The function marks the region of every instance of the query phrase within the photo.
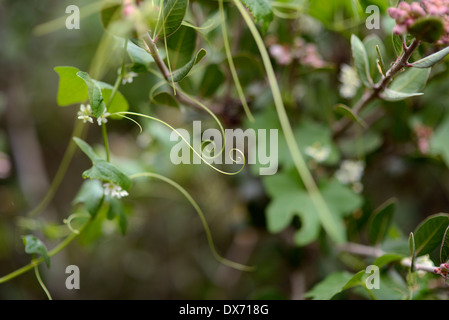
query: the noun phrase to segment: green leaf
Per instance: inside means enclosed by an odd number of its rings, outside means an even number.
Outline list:
[[[371,243],[377,245],[381,243],[385,238],[387,234],[391,224],[395,210],[396,206],[396,199],[390,199],[380,206],[374,213],[373,218],[370,225],[369,235]]]
[[[278,233],[287,227],[296,215],[301,220],[301,228],[296,231],[294,238],[296,244],[300,246],[306,245],[317,239],[321,225],[315,206],[308,194],[292,176],[284,173],[268,177],[263,180],[266,191],[274,198],[266,209],[267,225],[269,232],[274,233]],[[343,217],[362,205],[362,198],[354,193],[348,188],[333,180],[322,186],[320,190],[332,214],[334,226],[337,232],[344,234],[344,227],[342,221]]]
[[[139,73],[143,73],[147,72],[150,66],[150,64],[154,62],[154,60],[150,53],[148,53],[148,52],[131,41],[128,41],[127,46],[127,52],[133,64],[131,67],[131,71]]]
[[[107,215],[108,220],[118,219],[118,221],[121,233],[124,235],[126,234],[127,224],[127,219],[126,215],[124,211],[123,204],[121,200],[116,198],[111,198],[108,200],[110,205]]]
[[[57,97],[57,102],[59,106],[66,106],[78,103],[81,103],[87,100],[89,96],[85,82],[76,75],[80,70],[74,67],[64,66],[60,66],[53,69],[58,73],[59,77],[59,83]]]
[[[381,95],[381,98],[384,100],[393,102],[403,100],[409,98],[423,95],[423,93],[405,93],[396,91],[386,88]]]
[[[444,59],[449,53],[449,47],[447,47],[437,52],[419,60],[413,63],[412,64],[413,67],[418,68],[428,68],[433,66]]]
[[[86,209],[92,217],[95,217],[100,208],[103,201],[104,191],[103,186],[99,180],[86,180],[82,185],[80,189],[73,202],[74,205],[80,203],[84,203]]]
[[[170,107],[179,108],[179,104],[175,97],[173,97],[173,95],[168,92],[164,91],[156,93],[151,97],[151,102],[157,105],[161,105]]]
[[[349,289],[364,284],[363,280],[362,280],[365,275],[366,275],[366,271],[364,270],[362,270],[357,273],[346,283],[342,289],[343,290]]]
[[[409,236],[409,247],[411,259],[411,272],[414,272],[415,267],[416,251],[415,241],[413,232],[411,232]]]
[[[417,39],[432,43],[440,39],[444,32],[445,32],[443,23],[441,18],[434,16],[428,16],[417,19],[416,22],[411,25],[408,30],[410,34],[417,38]]]
[[[73,138],[73,139],[83,152],[89,157],[93,164],[93,167],[83,173],[83,178],[96,179],[108,182],[111,182],[119,186],[125,190],[129,190],[132,184],[131,179],[114,165],[98,157],[93,150],[91,146],[84,141],[76,137]]]
[[[354,113],[352,109],[351,109],[347,106],[343,104],[338,104],[334,106],[334,110],[338,113],[349,118],[352,121],[358,124],[364,128],[368,127],[367,126],[366,122],[356,114]]]
[[[206,56],[207,52],[206,50],[202,48],[198,52],[195,57],[194,57],[183,67],[173,72],[172,77],[173,81],[176,82],[182,81],[190,72],[194,65],[198,63]]]
[[[217,91],[224,81],[225,77],[223,73],[217,64],[209,64],[206,68],[202,78],[199,90],[200,90],[200,96],[209,97],[213,95]]]
[[[256,23],[261,23],[263,32],[264,32],[268,29],[269,25],[272,21],[274,16],[273,13],[270,0],[242,0],[243,4],[247,7],[255,19]]]
[[[27,235],[22,237],[23,242],[25,246],[25,252],[29,254],[37,254],[41,255],[45,262],[48,268],[49,266],[50,268],[50,258],[46,247],[40,239],[33,235]]]
[[[131,179],[114,165],[104,160],[101,159],[94,162],[93,167],[85,171],[84,171],[82,175],[84,179],[96,179],[108,182],[111,182],[119,186],[124,190],[128,191],[131,187],[132,183]]]
[[[80,149],[89,157],[93,164],[96,161],[100,160],[102,158],[99,158],[93,150],[93,148],[87,143],[81,139],[77,137],[73,137],[73,139]]]
[[[354,276],[353,274],[346,272],[336,272],[328,276],[322,281],[316,285],[309,291],[305,295],[306,298],[312,298],[315,300],[329,300],[337,294],[341,292],[346,285]]]
[[[416,93],[423,89],[429,77],[431,69],[423,69],[411,68],[406,71],[398,75],[392,82],[389,87],[389,89],[397,92],[404,93]]]
[[[186,13],[189,2],[188,0],[164,0],[163,7],[163,12],[160,17],[155,28],[155,33],[160,37],[167,37],[171,35],[178,30],[181,25],[183,20]]]
[[[424,221],[419,225],[414,233],[416,248],[416,256],[419,256],[427,254],[431,254],[441,243],[442,239],[449,224],[449,216],[446,214],[437,214],[431,216]]]
[[[398,261],[404,258],[404,255],[396,254],[384,254],[376,259],[373,263],[373,265],[375,265],[381,268],[386,265],[390,263]]]
[[[351,44],[352,52],[357,72],[361,80],[366,87],[371,87],[373,81],[372,80],[370,74],[369,64],[368,57],[365,46],[361,40],[357,36],[353,34],[351,37]]]
[[[449,259],[449,231],[448,233],[449,227],[447,228],[446,228],[442,241],[440,249],[440,262],[441,264],[446,263]]]
[[[397,57],[398,57],[402,54],[403,50],[403,41],[402,36],[397,35],[393,33],[392,36],[393,47],[395,51]]]
[[[171,37],[167,39],[168,56],[169,56],[171,70],[175,70],[182,67],[190,61],[194,55],[196,47],[196,43],[197,33],[193,28],[185,26],[181,26]]]
[[[77,71],[77,76],[84,80],[87,87],[87,90],[93,115],[98,118],[102,115],[106,108],[102,94],[101,88],[98,84],[98,82],[90,78],[87,72]]]

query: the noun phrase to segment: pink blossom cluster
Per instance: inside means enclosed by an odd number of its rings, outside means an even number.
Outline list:
[[[437,42],[437,44],[449,44],[449,0],[422,0],[421,3],[417,2],[408,3],[404,1],[400,2],[397,8],[388,8],[388,14],[397,22],[393,30],[395,34],[402,34],[406,33],[409,27],[418,19],[425,16],[434,16],[442,18],[444,26],[445,33]]]
[[[271,55],[279,64],[283,65],[287,65],[291,64],[293,60],[297,60],[303,65],[308,66],[314,68],[320,68],[326,65],[318,51],[316,46],[310,43],[306,43],[302,38],[296,38],[293,46],[287,45],[283,45],[276,43],[270,44],[269,50]]]
[[[442,276],[444,279],[449,280],[449,263],[444,263],[439,266],[441,267],[435,268],[434,273]]]

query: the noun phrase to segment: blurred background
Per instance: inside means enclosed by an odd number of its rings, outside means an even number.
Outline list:
[[[275,235],[266,231],[265,210],[270,200],[256,171],[246,167],[241,174],[232,177],[219,174],[206,166],[173,165],[170,161],[170,130],[154,122],[141,121],[143,134],[133,122],[122,120],[108,123],[109,139],[113,162],[129,172],[153,171],[168,176],[188,190],[204,212],[219,252],[228,259],[257,267],[255,272],[240,272],[222,265],[215,260],[208,246],[201,222],[193,208],[179,192],[169,185],[153,180],[143,180],[133,186],[132,194],[125,202],[128,224],[126,235],[121,234],[115,222],[104,219],[52,259],[51,269],[41,266],[42,277],[54,299],[305,299],[304,293],[331,271],[347,268],[354,270],[364,264],[353,258],[342,259],[325,236],[305,247],[298,247],[293,242],[293,233],[301,224],[295,220],[291,227]],[[68,232],[62,221],[73,213],[72,201],[82,184],[81,173],[90,167],[89,158],[77,151],[51,202],[39,215],[32,217],[26,215],[43,199],[57,172],[77,123],[78,106],[59,107],[56,102],[59,75],[52,69],[57,66],[73,66],[88,72],[104,32],[98,12],[89,0],[58,0],[24,1],[0,0],[0,277],[30,262],[30,256],[24,253],[21,235],[33,233],[39,235],[49,249],[55,247]],[[408,122],[409,115],[425,105],[433,104],[433,114],[443,115],[446,111],[449,91],[440,87],[446,77],[442,76],[429,85],[425,97],[411,106],[404,102],[379,123],[366,156],[367,167],[364,179],[364,207],[348,218],[349,232],[355,240],[365,239],[357,234],[375,208],[393,195],[400,200],[395,222],[397,234],[408,234],[428,214],[448,210],[448,170],[436,160],[430,160],[416,154],[415,135]],[[334,8],[329,0],[329,11],[301,15],[290,10],[288,19],[278,13],[265,36],[268,45],[272,40],[291,44],[297,35],[315,43],[321,56],[332,67],[316,72],[275,64],[292,122],[299,120],[302,110],[316,118],[328,116],[333,104],[338,101],[338,66],[351,61],[349,39],[351,32],[366,32],[363,16],[357,16],[340,0]],[[237,65],[242,82],[254,113],[267,119],[276,118],[267,110],[273,106],[257,50],[235,8],[230,8],[228,26]],[[235,93],[226,93],[230,78],[224,54],[219,24],[204,37],[198,36],[197,44],[208,49],[208,64],[216,63],[222,71],[224,85],[212,94],[199,92],[227,128],[246,126],[245,115]],[[176,127],[191,129],[192,120],[203,120],[203,127],[216,125],[207,115],[188,107],[172,108],[150,104],[148,92],[158,79],[152,74],[143,74],[119,89],[129,102],[131,110],[156,116]],[[0,299],[46,299],[32,271],[0,285]],[[191,21],[201,24],[217,10],[217,2],[192,0],[189,7]],[[81,28],[75,31],[64,28],[66,7],[73,4],[81,7]],[[81,269],[81,290],[66,290],[65,267],[74,264]],[[91,126],[84,139],[101,151],[102,139],[99,126]],[[194,76],[182,84],[184,90],[196,95],[199,80]],[[117,69],[110,69],[101,80],[113,84]],[[389,1],[378,1],[383,16]],[[428,117],[429,125],[438,123],[440,116]],[[392,59],[392,44],[385,45]],[[363,8],[372,2],[360,1]],[[436,94],[445,103],[435,101]]]

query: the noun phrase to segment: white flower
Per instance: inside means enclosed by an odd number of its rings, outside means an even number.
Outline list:
[[[341,72],[339,76],[339,80],[341,83],[340,90],[340,95],[344,98],[351,98],[355,96],[357,89],[361,86],[361,82],[357,74],[356,70],[347,64],[343,64],[341,68]]]
[[[364,170],[365,166],[363,161],[344,160],[341,165],[339,169],[335,173],[335,177],[343,184],[348,185],[352,185],[353,192],[359,193],[363,191],[363,186],[361,182],[360,183]]]
[[[138,76],[138,74],[134,72],[129,72],[125,74],[122,80],[122,84],[125,85],[127,83],[131,83],[133,82],[133,78]]]
[[[88,122],[93,123],[93,120],[91,116],[92,114],[92,110],[90,105],[88,103],[87,105],[81,104],[80,107],[80,111],[76,114],[78,115],[78,119],[83,120],[84,123]]]
[[[101,116],[97,118],[97,122],[100,127],[103,123],[107,123],[108,122],[107,117],[110,116],[110,113],[105,110]]]
[[[305,153],[312,158],[317,162],[320,163],[328,159],[328,158],[330,154],[330,148],[327,146],[322,146],[318,143],[315,143],[315,144],[311,146],[307,146],[305,149]]]
[[[102,186],[104,186],[104,192],[105,196],[109,196],[118,198],[119,199],[121,198],[129,195],[127,191],[123,190],[120,186],[118,186],[113,183],[106,183]]]

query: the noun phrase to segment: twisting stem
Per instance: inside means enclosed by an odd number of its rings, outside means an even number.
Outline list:
[[[36,266],[34,266],[35,275],[38,281],[38,282],[44,291],[46,295],[49,300],[53,300],[49,291],[42,280],[39,272],[39,268],[37,264]]]
[[[381,93],[384,91],[397,73],[399,73],[403,68],[408,66],[408,61],[416,48],[420,45],[420,41],[415,38],[409,46],[404,46],[404,51],[402,55],[396,61],[377,84],[373,87],[371,91],[367,91],[362,97],[358,103],[353,107],[353,111],[356,115],[371,102],[379,98]],[[336,123],[333,128],[334,135],[333,133],[334,139],[340,136],[351,126],[353,122],[347,118],[343,118],[343,119]]]
[[[297,145],[294,133],[292,128],[285,108],[277,79],[267,50],[264,42],[252,19],[241,2],[240,0],[233,0],[233,1],[247,25],[256,43],[264,65],[273,96],[275,106],[281,127],[291,156],[297,170],[316,209],[319,218],[323,227],[335,242],[341,243],[345,241],[345,235],[342,227],[339,221],[336,221],[335,217],[330,211]]]

